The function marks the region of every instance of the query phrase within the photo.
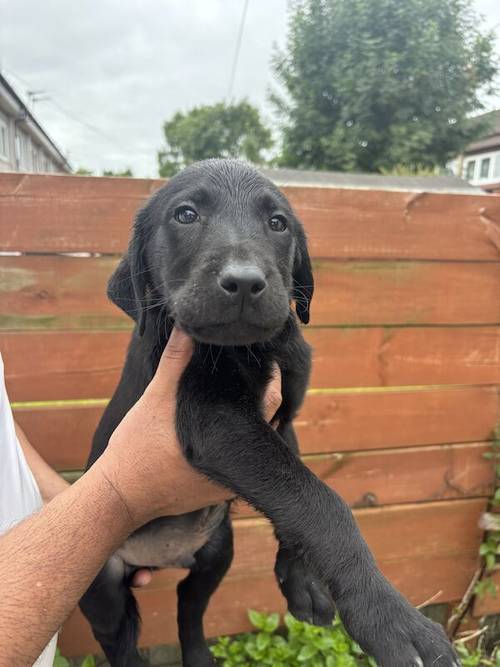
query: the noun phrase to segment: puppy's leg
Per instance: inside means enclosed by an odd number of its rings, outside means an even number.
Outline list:
[[[147,667],[148,663],[139,656],[136,644],[139,630],[140,620],[135,599],[130,589],[125,583],[125,568],[122,559],[115,555],[108,560],[80,601],[80,608],[90,623],[94,636],[101,646],[109,662],[112,667]]]
[[[195,555],[196,562],[187,578],[180,582],[178,586],[178,615],[179,635],[183,659],[183,667],[211,667],[216,664],[206,644],[203,629],[203,616],[211,596],[215,591],[230,566],[233,555],[233,538],[229,515],[212,535],[210,539]]]
[[[183,396],[181,384],[178,406],[178,432],[186,454],[193,465],[211,478],[232,490],[266,515],[273,523],[281,546],[300,556],[327,583],[346,628],[364,649],[373,656],[381,667],[408,667],[419,665],[426,667],[452,667],[458,663],[457,657],[441,626],[433,623],[412,607],[390,584],[378,569],[346,503],[308,470],[274,430],[258,416],[258,405],[252,415],[250,396],[234,397],[232,404],[204,405],[204,397],[197,394],[195,386],[191,385],[189,395]]]
[[[332,623],[335,612],[334,603],[327,584],[319,578],[311,568],[306,566],[303,559],[288,549],[282,547],[278,550],[275,567],[275,573],[281,592],[287,600],[289,612],[297,619],[321,626],[326,626]],[[279,425],[277,431],[292,451],[298,455],[299,451],[298,442],[291,422],[282,420]]]
[[[291,550],[282,547],[278,550],[275,568],[275,574],[281,591],[288,603],[288,611],[297,619],[319,626],[329,626],[334,619],[335,609],[332,597],[327,585],[318,577],[312,569],[306,566],[303,559],[295,556]]]

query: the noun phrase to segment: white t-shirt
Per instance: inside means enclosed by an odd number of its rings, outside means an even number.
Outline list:
[[[39,490],[32,473],[27,463],[16,435],[13,418],[5,386],[3,361],[0,353],[0,535],[27,516],[41,508],[42,502]],[[52,667],[55,653],[57,638],[57,634],[49,643],[34,665],[34,667]]]

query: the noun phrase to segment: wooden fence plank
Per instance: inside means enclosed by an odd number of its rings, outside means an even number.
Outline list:
[[[125,250],[135,214],[150,194],[164,183],[158,180],[121,178],[40,176],[25,174],[6,174],[0,176],[0,219],[5,222],[5,234],[2,228],[0,249],[10,251],[45,252],[92,252],[121,253]]]
[[[492,196],[445,194],[426,194],[338,188],[284,187],[283,190],[304,222],[310,238],[311,253],[316,257],[363,258],[395,258],[485,260],[498,260],[498,251],[485,234],[484,218],[500,221],[500,201]],[[43,252],[123,252],[126,246],[133,217],[148,195],[164,182],[157,180],[2,174],[0,178],[0,218],[8,223],[0,238],[0,250]]]
[[[379,393],[347,393],[328,395],[309,395],[295,423],[303,454],[312,454],[383,449],[462,442],[479,442],[489,440],[500,417],[499,397],[497,387],[464,387],[466,388]],[[60,470],[79,469],[85,462],[90,446],[90,442],[103,408],[84,405],[77,406],[31,407],[15,409],[15,416],[39,451],[53,467]]]
[[[421,603],[441,591],[440,602],[460,599],[477,565],[477,549],[482,535],[477,526],[478,517],[485,507],[484,500],[467,500],[369,510],[357,510],[356,518],[385,575],[415,604]],[[271,611],[278,610],[283,611],[284,605],[272,575],[276,544],[270,527],[263,519],[235,523],[236,546],[235,561],[228,576],[210,604],[206,621],[207,635],[230,634],[248,629],[247,608]],[[175,586],[181,575],[177,572],[165,572],[156,573],[152,585],[138,592],[144,624],[141,639],[142,645],[177,642],[175,618]],[[85,621],[76,613],[68,622],[63,630],[61,645],[66,655],[78,655],[94,649]]]
[[[427,385],[450,384],[500,384],[500,327],[456,327],[376,328],[337,329],[333,328],[305,328],[305,336],[313,348],[313,370],[310,387],[326,388],[331,387]]]
[[[110,398],[116,387],[122,370],[130,337],[130,331],[107,332],[91,330],[83,332],[50,332],[0,333],[0,350],[4,361],[6,381],[11,401],[43,401],[73,399]]]
[[[315,271],[317,290],[312,310],[313,325],[358,326],[370,324],[421,325],[430,324],[487,325],[500,324],[500,263],[350,262],[317,261]],[[106,298],[105,285],[117,261],[112,257],[83,258],[55,256],[0,256],[0,330],[39,329],[129,328],[129,320]]]
[[[353,507],[385,506],[402,503],[435,501],[454,498],[477,497],[488,497],[493,490],[494,476],[491,463],[482,456],[488,449],[488,443],[473,443],[469,444],[358,452],[306,456],[304,460],[309,468]],[[237,503],[235,517],[256,515],[253,509],[244,503]]]
[[[317,285],[317,295],[312,306],[312,323],[318,325],[409,324],[500,324],[500,263],[480,264],[474,263],[376,262],[315,262],[315,278]]]
[[[345,329],[305,327],[304,334],[313,347],[314,364],[310,386],[314,388],[400,386],[408,385],[467,384],[500,384],[500,327],[363,328]],[[84,332],[0,332],[0,348],[4,361],[10,399],[16,401],[55,400],[111,397],[118,382],[130,336],[130,331],[93,331]]]
[[[498,391],[496,387],[471,387],[467,388],[371,393],[354,393],[328,394],[308,397],[295,423],[297,433],[304,453],[325,453],[337,451],[380,449],[429,444],[482,441],[489,440],[500,415]]]

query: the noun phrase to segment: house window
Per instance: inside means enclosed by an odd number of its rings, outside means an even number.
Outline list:
[[[1,116],[0,119],[0,158],[6,160],[8,159],[8,152],[9,154],[8,145],[8,128],[6,123]]]
[[[470,160],[470,161],[466,163],[466,168],[465,179],[469,181],[474,179],[475,167],[475,160]]]
[[[494,178],[499,178],[500,180],[500,153],[497,153],[495,156],[493,175]]]
[[[37,149],[34,145],[32,148],[32,167],[34,172],[35,172],[39,171],[38,158],[38,153]]]
[[[15,140],[16,152],[16,156],[19,166],[19,170],[24,171],[28,171],[29,167],[30,143],[29,138],[24,132],[19,132],[16,136]]]
[[[491,161],[489,157],[481,160],[480,173],[480,178],[488,178],[489,174],[490,164]]]

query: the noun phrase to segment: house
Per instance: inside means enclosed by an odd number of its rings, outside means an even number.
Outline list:
[[[500,192],[500,109],[476,116],[471,122],[484,124],[486,129],[478,139],[467,146],[463,154],[454,161],[453,165],[455,173],[468,181],[473,185],[478,186],[485,190],[493,192]]]
[[[34,117],[27,107],[4,77],[0,73],[0,172],[71,173],[71,168],[67,160]]]

